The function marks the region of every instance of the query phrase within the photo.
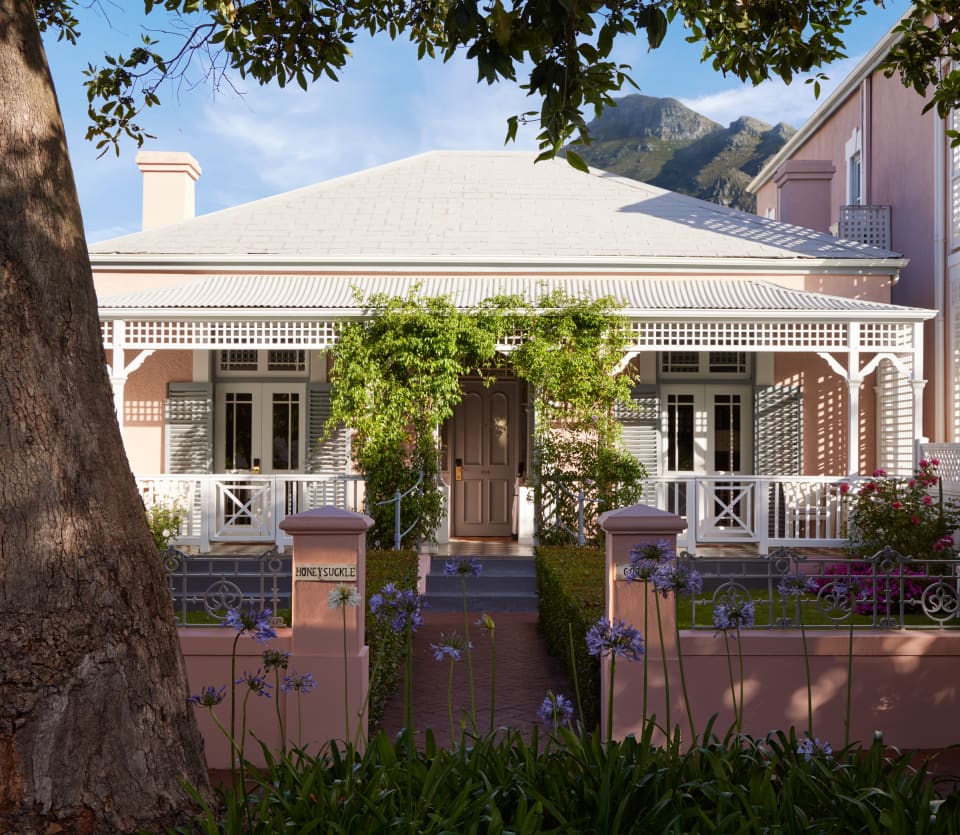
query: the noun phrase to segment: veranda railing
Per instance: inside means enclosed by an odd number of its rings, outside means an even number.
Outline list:
[[[709,544],[752,544],[761,554],[778,547],[839,547],[845,543],[846,506],[839,485],[845,480],[840,477],[790,476],[691,476],[647,478],[643,483],[643,502],[686,518],[689,526],[679,537],[680,545],[692,551]],[[541,502],[538,530],[541,542],[550,541],[551,534],[581,543],[592,539],[596,515],[610,508],[600,507],[590,483],[563,483],[545,478],[540,487]]]

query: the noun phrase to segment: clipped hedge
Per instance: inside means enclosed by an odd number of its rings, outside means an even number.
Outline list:
[[[598,549],[567,546],[540,546],[536,552],[537,585],[540,625],[549,653],[561,662],[570,679],[578,681],[583,712],[582,720],[586,728],[597,727],[600,717],[600,670],[598,660],[588,654],[584,634],[604,613],[604,552]],[[573,661],[571,666],[571,634],[573,650]]]
[[[369,728],[376,728],[381,718],[387,701],[396,689],[404,654],[404,647],[401,637],[395,634],[388,625],[382,625],[370,614],[369,599],[391,581],[400,589],[416,588],[418,576],[418,561],[416,550],[368,550],[366,556],[366,591],[364,595],[365,615],[365,642],[370,648],[370,671]]]

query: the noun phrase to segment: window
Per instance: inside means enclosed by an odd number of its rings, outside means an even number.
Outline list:
[[[734,378],[747,378],[750,373],[749,355],[745,352],[725,351],[705,352],[681,351],[679,352],[665,352],[660,355],[660,376],[667,378],[687,378],[697,376],[704,376]]]
[[[848,161],[848,203],[851,205],[858,205],[862,203],[861,179],[861,155],[858,150]]]
[[[863,185],[862,154],[862,134],[859,128],[854,128],[849,140],[845,144],[846,174],[846,205],[860,205],[865,203],[865,197]]]
[[[307,372],[306,352],[302,350],[275,350],[232,349],[219,351],[218,371],[221,376],[234,375],[291,374],[301,376]]]

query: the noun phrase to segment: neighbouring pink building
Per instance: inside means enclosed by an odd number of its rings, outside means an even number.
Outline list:
[[[890,290],[892,303],[934,309],[938,313],[924,325],[923,367],[925,376],[923,435],[933,442],[960,442],[960,365],[957,354],[960,335],[960,147],[951,147],[946,130],[960,127],[960,117],[954,114],[948,125],[933,109],[923,112],[928,100],[902,84],[898,75],[887,78],[879,66],[898,36],[892,29],[865,57],[752,182],[748,188],[757,195],[757,213],[763,217],[801,225],[851,241],[860,241],[901,253],[907,262]],[[882,415],[891,420],[910,420],[910,393],[893,377],[882,374],[877,380]],[[901,450],[905,461],[910,450]]]
[[[288,543],[278,525],[285,516],[324,504],[358,508],[363,487],[350,472],[348,431],[318,444],[329,407],[329,354],[342,324],[368,316],[356,294],[444,294],[466,310],[499,293],[522,294],[533,300],[556,288],[576,297],[613,296],[630,324],[631,340],[622,362],[635,368],[637,410],[625,416],[625,441],[650,474],[647,501],[688,517],[687,544],[753,542],[763,552],[772,545],[838,543],[838,480],[883,466],[897,473],[911,469],[915,442],[923,433],[924,324],[940,307],[931,295],[900,296],[912,263],[887,247],[841,240],[830,233],[736,211],[599,171],[582,174],[560,160],[533,164],[534,154],[515,152],[431,152],[211,214],[193,217],[193,192],[201,167],[189,154],[149,152],[137,156],[144,180],[144,231],[90,246],[90,251],[119,419],[130,459],[145,495],[178,497],[192,511],[178,541],[204,549],[217,542]],[[463,404],[441,432],[448,511],[436,538],[497,536],[536,537],[530,482],[532,409],[523,383],[508,377],[488,388],[465,378]]]

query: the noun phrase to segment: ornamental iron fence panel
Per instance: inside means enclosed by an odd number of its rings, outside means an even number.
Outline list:
[[[751,629],[795,629],[802,625],[807,629],[897,630],[902,629],[942,630],[960,628],[960,560],[953,551],[925,558],[907,557],[888,547],[867,558],[804,555],[792,548],[780,547],[763,556],[741,558],[719,557],[698,557],[685,551],[678,556],[702,574],[704,591],[688,600],[681,598],[681,605],[689,605],[693,629],[715,630],[711,616],[718,604],[732,605],[750,600],[754,603],[755,621]],[[797,595],[780,589],[784,578],[798,575],[809,582],[809,592]]]
[[[260,555],[191,555],[170,546],[162,555],[177,624],[181,626],[221,626],[230,609],[253,606],[259,611],[269,608],[272,614],[271,625],[281,627],[287,625],[278,612],[291,606],[292,571],[290,558],[283,558],[275,548]]]

